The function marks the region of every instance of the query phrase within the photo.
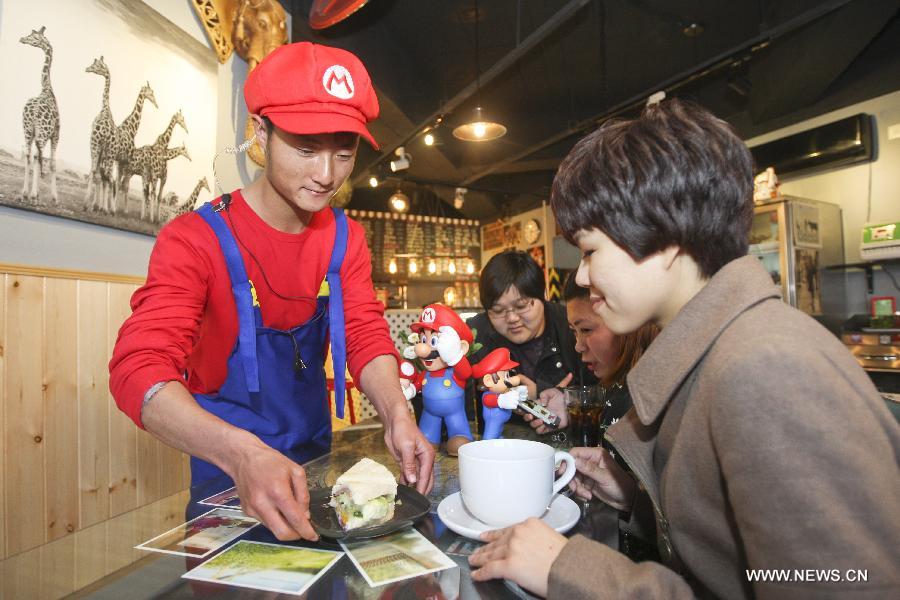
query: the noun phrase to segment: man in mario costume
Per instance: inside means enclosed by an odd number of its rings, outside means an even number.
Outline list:
[[[409,327],[419,337],[413,348],[415,356],[423,362],[425,371],[417,374],[411,382],[422,392],[423,409],[419,422],[419,428],[430,443],[436,447],[440,444],[442,423],[447,426],[448,438],[446,449],[449,456],[456,456],[460,447],[473,439],[465,411],[465,386],[472,372],[466,355],[473,341],[472,332],[455,311],[441,304],[430,304],[423,309],[419,321]]]
[[[269,54],[248,76],[243,93],[266,164],[261,176],[246,186],[171,221],[160,232],[149,263],[147,281],[131,298],[133,313],[121,327],[110,365],[110,389],[120,409],[161,441],[191,455],[192,485],[236,486],[244,512],[262,521],[280,540],[319,538],[311,524],[306,474],[300,465],[330,450],[331,422],[324,368],[329,342],[334,360],[336,413],[343,414],[345,359],[355,383],[373,403],[384,424],[386,445],[400,465],[401,482],[414,484],[424,494],[432,488],[434,451],[416,426],[399,384],[396,352],[371,282],[371,262],[362,227],[328,204],[353,169],[360,137],[376,146],[367,126],[379,113],[377,97],[365,67],[355,55],[343,50],[305,42],[281,46]]]
[[[483,415],[485,426],[482,439],[497,439],[501,437],[503,426],[510,418],[513,410],[517,408],[520,401],[527,399],[528,392],[526,386],[520,385],[521,381],[515,369],[520,364],[511,359],[509,349],[500,347],[494,350],[472,368],[473,376],[486,390],[482,396],[483,410]]]

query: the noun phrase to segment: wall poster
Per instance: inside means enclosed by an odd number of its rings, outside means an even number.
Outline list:
[[[0,3],[0,78],[4,83],[0,119],[0,204],[152,235],[171,217],[211,198],[212,162],[215,150],[217,102],[217,66],[215,54],[203,44],[139,0],[34,0]]]

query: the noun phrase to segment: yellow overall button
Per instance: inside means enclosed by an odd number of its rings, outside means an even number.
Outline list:
[[[444,387],[451,387],[451,381],[447,379],[444,379],[443,382]]]

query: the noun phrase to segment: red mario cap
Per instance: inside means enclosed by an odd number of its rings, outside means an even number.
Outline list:
[[[263,59],[248,75],[244,88],[244,97],[250,113],[267,117],[278,127],[288,132],[300,135],[342,132],[358,133],[377,150],[379,146],[365,125],[378,117],[379,107],[377,97],[368,73],[359,58],[346,50],[305,42],[279,46]]]
[[[442,326],[448,326],[454,329],[461,339],[467,342],[471,345],[474,339],[470,329],[456,312],[444,305],[436,303],[426,306],[421,313],[420,320],[409,327],[412,331],[418,333],[425,329],[438,330]]]
[[[494,350],[472,368],[473,375],[476,379],[480,379],[488,374],[496,373],[502,370],[508,370],[519,366],[519,363],[511,359],[509,349],[501,347]]]

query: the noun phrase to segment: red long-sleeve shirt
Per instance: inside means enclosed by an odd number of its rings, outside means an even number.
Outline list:
[[[187,372],[187,388],[193,393],[213,393],[225,382],[227,360],[233,349],[238,332],[237,313],[225,260],[214,232],[198,214],[188,213],[167,224],[160,232],[150,258],[147,281],[131,298],[132,315],[122,324],[110,363],[110,388],[118,407],[141,427],[141,409],[145,393],[156,383],[182,379]],[[265,327],[288,329],[306,321],[314,314],[316,297],[327,272],[335,236],[335,220],[331,209],[317,212],[303,232],[295,235],[279,231],[266,224],[246,203],[239,191],[234,191],[226,222],[235,234],[248,276],[256,289]],[[358,381],[361,369],[376,356],[396,354],[383,313],[383,305],[375,298],[371,277],[370,256],[362,226],[349,218],[347,250],[340,272],[344,296],[348,365],[352,377]]]

